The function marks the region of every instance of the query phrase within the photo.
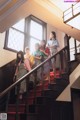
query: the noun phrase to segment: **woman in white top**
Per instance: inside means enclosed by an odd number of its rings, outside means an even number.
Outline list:
[[[56,40],[56,34],[53,30],[50,34],[50,37],[47,43],[47,45],[50,50],[50,52],[51,56],[56,54],[58,50],[57,47],[58,49],[59,45],[57,38]],[[55,58],[51,60],[52,62],[53,71],[55,71]]]
[[[59,46],[58,40],[56,38],[56,34],[53,30],[50,34],[50,39],[49,39],[47,44],[50,50],[51,55],[54,55],[57,51],[57,49]]]

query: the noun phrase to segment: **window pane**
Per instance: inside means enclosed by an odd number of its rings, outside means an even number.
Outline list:
[[[11,27],[13,27],[23,32],[24,32],[24,30],[25,20],[23,19],[17,23],[16,24]]]
[[[40,43],[41,42],[36,39],[32,38],[30,40],[30,49],[31,53],[34,53],[35,49],[35,45],[36,43]]]
[[[17,51],[22,50],[23,52],[24,42],[24,34],[21,33],[11,28],[9,31],[8,45],[8,48],[10,48]]]
[[[30,35],[40,40],[42,40],[42,33],[43,33],[42,29],[42,25],[37,23],[38,22],[36,22],[32,20],[31,20],[30,33]]]
[[[71,38],[69,41],[70,48],[74,48],[75,46],[74,38]]]
[[[75,60],[75,56],[74,53],[75,55],[75,50],[71,50],[70,53],[70,58],[71,62],[73,60]]]
[[[80,42],[76,40],[76,41],[77,53],[79,53],[80,51]]]
[[[70,58],[71,62],[73,60],[75,60],[75,55],[74,57],[75,51],[75,45],[74,38],[71,38],[69,41],[70,53]]]

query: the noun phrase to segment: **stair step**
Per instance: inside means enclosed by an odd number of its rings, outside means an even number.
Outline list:
[[[37,119],[38,117],[38,113],[27,113],[27,120],[39,120]],[[21,112],[18,116],[18,120],[26,120],[26,114],[22,113]],[[8,120],[15,120],[16,118],[16,114],[8,114],[7,116]]]
[[[46,89],[48,90],[44,90],[43,95],[46,97],[50,97],[54,99],[56,99],[58,94],[58,91],[57,91],[50,89]]]
[[[36,86],[36,98],[34,98],[34,89],[29,91],[28,97],[27,101],[25,95],[27,94],[24,95],[22,100],[20,100],[18,115],[19,113],[19,120],[26,120],[26,112],[25,114],[26,108],[26,101],[27,103],[28,105],[27,110],[28,114],[27,112],[27,120],[40,120],[40,119],[44,120],[46,118],[46,120],[48,120],[48,118],[44,117],[42,117],[44,116],[46,116],[46,113],[48,114],[48,112],[50,112],[51,107],[53,104],[55,100],[58,96],[63,90],[67,85],[67,83],[68,83],[64,77],[62,80],[62,76],[66,76],[62,73],[62,74],[58,71],[56,71],[56,78],[54,78],[54,73],[52,72],[50,72],[50,82],[51,82],[50,84],[48,80],[44,80],[44,91],[42,91],[43,86],[42,85],[42,84]],[[15,120],[16,114],[16,105],[14,104],[9,104],[8,115],[8,120]],[[47,108],[47,112],[45,113],[45,115],[43,114],[45,109],[45,112]],[[43,116],[42,115],[41,117],[42,114]]]
[[[38,111],[36,111],[36,107],[33,103],[33,105],[29,105],[29,113],[34,113]]]
[[[14,104],[9,104],[8,111],[11,112],[9,111],[13,112],[16,111],[16,105]],[[24,104],[19,104],[18,111],[20,112],[24,112],[25,110],[26,105]]]
[[[49,100],[50,102],[53,98],[49,96],[39,96],[41,97],[37,97],[36,100],[36,104],[41,105],[46,105],[44,104],[49,103]]]
[[[42,90],[38,92],[36,92],[36,97],[41,96],[41,94]],[[34,97],[34,92],[33,92],[28,95],[32,97]],[[31,97],[29,97],[29,98],[30,98]]]
[[[27,120],[34,120],[38,120],[38,113],[28,113],[27,116]],[[26,120],[25,117],[26,119],[26,113],[24,117],[24,115],[21,115],[21,120]]]
[[[7,113],[10,114],[15,115],[16,114],[15,110],[13,113],[12,111]],[[18,112],[18,114],[24,114],[24,112]]]

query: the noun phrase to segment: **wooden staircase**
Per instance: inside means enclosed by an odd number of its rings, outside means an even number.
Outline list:
[[[65,47],[53,56],[52,56],[33,69],[17,81],[16,82],[12,84],[3,91],[0,94],[0,106],[5,100],[4,106],[1,107],[5,109],[1,109],[0,107],[0,112],[6,112],[8,117],[7,120],[73,120],[72,116],[72,103],[70,102],[56,101],[56,99],[61,93],[69,83],[68,62],[69,55],[68,54],[68,50],[67,46]],[[50,83],[46,80],[43,79],[43,74],[42,76],[42,80],[40,85],[36,85],[36,82],[37,78],[35,78],[34,84],[35,82],[34,88],[30,90],[23,95],[23,99],[22,100],[18,99],[18,97],[14,95],[15,91],[15,86],[19,85],[21,81],[22,81],[26,78],[27,79],[26,82],[29,81],[29,77],[33,72],[37,77],[37,70],[41,67],[43,70],[43,65],[47,62],[55,57],[56,59],[58,54],[59,56],[59,62],[60,64],[59,69],[56,69],[55,74],[55,76],[53,72],[50,72]],[[11,77],[10,79],[12,79]]]
[[[44,120],[44,119],[49,120],[51,119],[51,111],[52,107],[55,102],[56,99],[63,90],[68,84],[70,82],[63,77],[62,79],[61,73],[58,71],[56,75],[56,77],[54,80],[54,72],[52,75],[52,71],[50,74],[51,80],[50,82],[52,83],[50,83],[46,80],[44,84],[44,93],[42,90],[42,84],[36,86],[36,94],[35,103],[34,100],[34,90],[30,90],[28,94],[28,99],[26,100],[26,92],[24,95],[22,100],[19,100],[19,104],[20,102],[18,109],[18,120]],[[16,118],[16,100],[12,99],[14,100],[11,100],[8,106],[8,120],[15,120]],[[27,112],[26,109],[26,102],[27,100]],[[27,113],[27,117],[26,119],[26,115]],[[53,76],[53,80],[52,78]]]

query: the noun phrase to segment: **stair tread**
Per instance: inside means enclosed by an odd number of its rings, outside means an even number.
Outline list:
[[[9,106],[16,106],[16,104],[9,104]],[[25,106],[25,104],[18,104],[21,106]]]
[[[11,111],[6,114],[16,114],[15,110],[14,112]],[[18,114],[24,114],[24,112],[18,112]]]
[[[29,115],[36,115],[40,113],[27,113],[28,116]],[[11,114],[15,115],[17,113],[15,112],[9,112],[7,113],[8,115]],[[25,112],[18,112],[18,114],[26,114]]]

